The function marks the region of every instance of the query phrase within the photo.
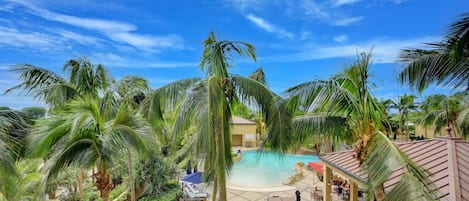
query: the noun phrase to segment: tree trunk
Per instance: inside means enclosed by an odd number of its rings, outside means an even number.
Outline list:
[[[56,192],[57,191],[53,190],[52,191],[48,193],[48,195],[49,199],[53,200],[56,199]]]
[[[145,184],[140,183],[138,186],[138,189],[137,187],[135,192],[136,196],[135,194],[136,199],[137,199],[143,196],[143,195],[145,191]]]
[[[81,200],[85,200],[85,195],[86,197],[84,189],[84,172],[82,168],[80,168],[78,183],[79,190],[80,194],[80,198]]]
[[[218,189],[217,190],[218,186],[218,182],[216,177],[215,176],[213,183],[212,197],[212,201],[216,201]]]
[[[376,191],[375,196],[377,201],[381,201],[384,200],[385,196],[385,193],[384,186],[381,186],[377,188]]]
[[[333,152],[332,147],[332,143],[329,137],[326,136],[324,139],[325,141],[325,152],[328,153]]]
[[[109,201],[109,195],[112,189],[113,183],[112,185],[112,180],[110,174],[106,171],[101,171],[97,173],[96,174],[96,180],[95,185],[100,192],[102,200],[105,201]]]
[[[131,152],[128,148],[127,150],[128,156],[128,161],[129,179],[131,194],[131,201],[135,201],[136,199],[135,184],[133,170],[131,158]]]

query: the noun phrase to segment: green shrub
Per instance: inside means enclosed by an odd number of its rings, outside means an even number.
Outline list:
[[[177,187],[178,188],[174,188],[164,193],[160,194],[160,196],[154,197],[144,197],[139,200],[141,201],[176,201],[180,199],[182,195],[182,191]]]

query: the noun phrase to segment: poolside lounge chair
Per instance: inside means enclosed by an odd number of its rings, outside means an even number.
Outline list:
[[[194,184],[186,182],[181,183],[183,184],[184,200],[189,201],[206,201],[208,196],[208,193],[204,192],[199,190],[198,186]],[[199,185],[201,185],[200,183]]]

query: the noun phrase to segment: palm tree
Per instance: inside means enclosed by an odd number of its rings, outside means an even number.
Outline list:
[[[0,110],[0,181],[0,198],[3,197],[9,200],[14,200],[18,194],[17,181],[19,177],[16,167],[16,162],[22,154],[23,150],[23,139],[26,135],[31,124],[27,117],[24,113],[12,110]]]
[[[107,104],[106,99],[84,98],[80,98],[70,102],[64,109],[54,114],[47,118],[42,119],[32,131],[29,141],[29,154],[34,157],[41,157],[46,158],[46,164],[44,165],[46,172],[44,183],[57,176],[57,174],[67,167],[71,166],[87,168],[95,166],[98,172],[93,175],[96,179],[95,185],[100,192],[103,200],[107,201],[112,187],[112,175],[108,168],[110,168],[114,157],[119,157],[120,151],[127,151],[128,147],[136,150],[140,153],[145,153],[149,148],[149,143],[153,142],[151,129],[145,122],[141,115],[135,114],[129,106],[124,104],[117,104],[110,107],[102,106]],[[43,193],[46,185],[43,185]]]
[[[232,167],[230,123],[233,105],[241,102],[251,108],[256,108],[263,115],[270,133],[270,143],[277,146],[281,140],[289,140],[286,136],[292,127],[286,110],[282,109],[283,103],[280,98],[274,94],[262,83],[253,79],[237,75],[231,75],[228,70],[231,65],[228,61],[232,59],[234,53],[241,55],[247,55],[256,62],[254,48],[251,44],[237,41],[217,40],[213,31],[205,41],[200,66],[202,70],[206,72],[206,77],[195,84],[188,91],[183,101],[174,127],[176,135],[182,134],[184,130],[191,128],[195,131],[189,140],[194,144],[197,156],[204,156],[204,172],[208,179],[213,180],[213,200],[226,200],[226,177]],[[286,150],[281,145],[279,149]]]
[[[299,107],[303,108],[307,111],[321,111],[325,114],[322,118],[331,117],[340,118],[346,121],[336,121],[336,123],[349,124],[344,128],[349,128],[352,136],[356,141],[354,149],[355,156],[362,166],[368,173],[367,189],[368,200],[378,199],[376,200],[390,199],[398,197],[405,200],[422,200],[434,198],[432,193],[429,189],[417,184],[428,183],[428,179],[424,175],[423,170],[416,165],[385,136],[380,130],[383,128],[382,121],[384,114],[383,108],[373,96],[373,90],[374,84],[369,80],[370,74],[371,54],[361,53],[357,59],[357,62],[334,76],[329,80],[317,80],[301,84],[288,90],[292,99],[296,99],[300,101]],[[394,170],[402,166],[406,170],[405,176],[402,177],[398,185],[410,189],[415,189],[415,192],[403,195],[398,195],[396,191],[384,192],[384,183],[391,175]],[[321,127],[328,128],[333,124],[329,121],[296,121],[299,119],[306,118],[310,118],[307,113],[306,117],[300,117],[295,120],[297,128],[301,133],[313,133],[316,127]],[[337,132],[331,128],[328,134]],[[406,199],[402,196],[408,196]]]
[[[136,76],[126,76],[117,82],[110,76],[105,68],[100,63],[96,66],[91,63],[86,57],[73,59],[66,62],[63,69],[63,73],[68,73],[68,77],[62,77],[49,70],[27,64],[17,66],[12,70],[20,73],[20,78],[24,82],[6,91],[5,94],[18,89],[22,89],[32,93],[37,98],[42,99],[54,109],[58,111],[64,106],[71,101],[78,98],[90,97],[93,99],[99,98],[101,92],[105,94],[102,96],[104,104],[101,105],[103,111],[113,109],[104,107],[114,107],[116,100],[120,104],[128,104],[133,109],[137,110],[149,92],[150,88],[146,80]],[[131,187],[131,199],[135,196],[132,167],[130,156],[130,150],[128,150],[128,164],[129,176]],[[82,184],[79,189],[82,191]]]
[[[424,90],[430,84],[434,83],[439,84],[453,88],[457,88],[466,87],[466,90],[469,90],[469,32],[469,13],[464,13],[450,27],[443,41],[434,43],[429,43],[431,49],[406,49],[402,51],[401,57],[401,61],[406,62],[406,66],[400,74],[400,79],[402,83],[408,82],[411,87],[415,87],[420,91]]]
[[[77,97],[98,97],[99,91],[104,90],[113,82],[113,78],[108,73],[104,67],[100,64],[95,67],[86,57],[75,59],[73,59],[66,62],[63,68],[64,73],[69,72],[68,77],[63,77],[49,70],[28,64],[18,65],[11,71],[20,73],[19,79],[23,81],[18,85],[5,91],[5,93],[9,93],[15,90],[23,89],[25,91],[32,94],[36,98],[43,100],[51,107],[51,109],[62,106],[71,100]]]
[[[420,121],[424,126],[434,125],[435,129],[435,132],[439,132],[442,128],[446,127],[448,123],[452,127],[453,133],[457,136],[462,137],[467,139],[469,135],[467,128],[469,124],[468,120],[469,118],[469,92],[459,92],[452,95],[448,97],[440,94],[429,96],[424,100],[427,111],[426,115],[425,113]]]
[[[410,95],[404,94],[403,96],[399,96],[397,100],[393,100],[391,107],[391,108],[399,110],[398,111],[398,116],[399,120],[398,122],[399,127],[398,131],[400,134],[404,133],[407,135],[409,134],[408,129],[409,113],[412,111],[416,111],[418,107],[418,106],[414,101],[416,97],[414,95]]]

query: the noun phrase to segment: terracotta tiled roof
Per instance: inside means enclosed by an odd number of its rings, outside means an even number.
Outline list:
[[[251,124],[255,125],[257,123],[240,117],[234,116],[233,115],[230,123],[233,124]]]
[[[464,201],[469,201],[469,143],[460,138],[440,137],[432,139],[397,144],[401,150],[405,152],[410,158],[424,169],[428,174],[430,179],[434,184],[435,188],[438,192],[439,200]],[[360,168],[357,160],[353,158],[353,149],[348,151],[329,153],[319,157],[326,165],[339,172],[347,176],[356,182],[363,185],[367,177],[366,173]],[[389,180],[385,182],[384,186],[387,191],[393,188],[398,182],[403,170],[394,171]]]

